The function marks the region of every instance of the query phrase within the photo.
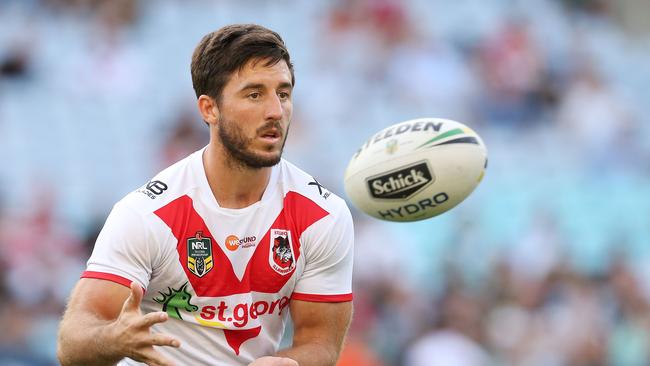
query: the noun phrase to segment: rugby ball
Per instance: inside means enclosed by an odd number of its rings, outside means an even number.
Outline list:
[[[487,165],[487,150],[482,140],[472,129],[461,123],[452,120],[435,118],[422,118],[402,122],[386,128],[376,133],[361,146],[351,159],[345,172],[344,185],[346,193],[354,205],[362,211],[379,219],[391,221],[415,221],[430,218],[450,210],[464,200],[476,187],[482,179]]]

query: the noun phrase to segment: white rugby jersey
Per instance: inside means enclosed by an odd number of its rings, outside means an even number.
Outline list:
[[[220,208],[208,184],[202,161],[202,149],[166,169],[141,188],[129,194],[115,205],[99,236],[83,277],[109,280],[127,286],[134,281],[146,289],[141,307],[143,313],[165,310],[169,315],[169,321],[154,326],[151,330],[176,336],[182,343],[180,349],[157,347],[158,351],[181,365],[245,365],[257,358],[277,351],[288,316],[288,306],[291,299],[320,302],[342,302],[352,300],[351,286],[353,243],[353,227],[350,212],[343,200],[326,190],[313,178],[285,160],[273,167],[270,180],[261,200],[243,209]],[[119,365],[139,365],[134,360],[124,359]]]

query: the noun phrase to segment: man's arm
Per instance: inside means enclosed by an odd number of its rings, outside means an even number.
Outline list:
[[[130,288],[105,280],[82,278],[73,291],[66,311],[61,322],[58,336],[57,355],[62,366],[75,365],[84,365],[95,366],[114,365],[124,357],[129,357],[152,366],[156,365],[172,365],[172,363],[154,350],[153,346],[166,346],[179,347],[180,343],[170,336],[151,333],[149,329],[154,324],[166,321],[169,316],[163,312],[155,312],[144,315],[139,310],[144,291],[133,282]]]
[[[278,352],[278,356],[290,358],[297,361],[300,366],[316,366],[325,365],[332,366],[336,364],[352,315],[352,302],[326,303],[292,300],[290,306],[290,312],[294,325],[293,347]]]

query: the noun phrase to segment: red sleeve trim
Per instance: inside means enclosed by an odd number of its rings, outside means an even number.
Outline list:
[[[90,278],[106,280],[114,282],[122,285],[128,287],[130,287],[131,282],[133,281],[118,275],[108,273],[91,271],[84,271],[80,278]]]
[[[352,301],[353,297],[352,293],[347,294],[331,295],[307,294],[294,292],[290,298],[303,301],[322,302],[343,302]]]

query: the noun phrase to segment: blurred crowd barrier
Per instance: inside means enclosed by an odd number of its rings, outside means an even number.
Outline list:
[[[403,224],[381,222],[354,211],[356,230],[355,271],[355,315],[340,365],[551,365],[650,365],[650,96],[650,3],[638,1],[572,0],[413,0],[261,1],[0,0],[0,343],[0,365],[55,365],[56,327],[71,288],[76,282],[112,204],[166,166],[207,143],[208,133],[195,110],[189,70],[191,51],[204,34],[232,22],[260,23],[281,33],[291,51],[297,78],[294,119],[285,156],[343,197],[342,175],[349,158],[374,131],[399,121],[427,116],[455,119],[468,124],[483,137],[490,153],[485,180],[463,204],[442,216],[423,222]]]

